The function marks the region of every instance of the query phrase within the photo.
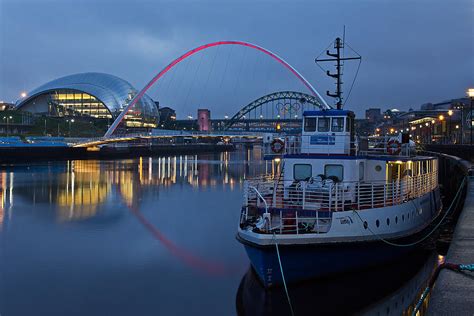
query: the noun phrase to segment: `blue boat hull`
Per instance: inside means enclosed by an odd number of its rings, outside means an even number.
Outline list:
[[[413,249],[414,248],[392,247],[380,242],[365,242],[363,243],[348,243],[333,245],[279,245],[279,249],[281,261],[286,282],[288,283],[335,274],[343,272],[381,264],[395,259]],[[239,238],[239,241],[243,243],[253,268],[266,288],[279,284],[283,281],[275,246],[269,246],[263,247],[247,243]]]

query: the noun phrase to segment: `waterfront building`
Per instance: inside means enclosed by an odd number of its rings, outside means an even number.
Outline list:
[[[176,111],[173,109],[169,107],[160,107],[159,110],[160,124],[162,128],[173,129],[177,128],[176,127],[175,120],[176,122]]]
[[[211,130],[211,117],[210,110],[206,109],[198,109],[198,121],[199,131],[210,132]]]
[[[368,108],[370,109],[366,109],[365,114],[366,119],[371,123],[375,123],[381,121],[383,117],[382,113],[380,108]]]
[[[16,104],[16,109],[46,116],[53,117],[107,119],[110,123],[117,117],[133,98],[137,94],[137,90],[128,82],[118,77],[103,73],[80,73],[59,78],[46,83],[24,95]],[[125,117],[125,128],[156,128],[159,118],[158,107],[148,95],[144,95],[129,111]]]

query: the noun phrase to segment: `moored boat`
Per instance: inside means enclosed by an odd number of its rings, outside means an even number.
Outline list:
[[[354,112],[345,110],[304,111],[301,136],[285,137],[284,152],[281,158],[281,172],[275,176],[263,176],[259,178],[246,180],[244,186],[244,197],[237,237],[244,246],[253,268],[265,286],[269,287],[282,282],[281,263],[286,281],[291,282],[345,271],[386,262],[414,249],[415,245],[409,245],[413,241],[421,238],[442,209],[438,183],[438,162],[436,157],[417,156],[407,134],[389,135],[364,139],[355,137]]]

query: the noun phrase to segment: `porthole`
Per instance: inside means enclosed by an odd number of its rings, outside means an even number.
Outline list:
[[[402,221],[404,221],[404,217],[405,218],[403,213],[402,216]]]
[[[395,218],[395,222],[397,225],[398,221],[398,216],[396,216]]]
[[[375,167],[375,171],[380,172],[382,169],[383,168],[379,165],[376,165]]]
[[[368,228],[368,225],[367,221],[364,221],[363,225],[365,230],[366,229]]]
[[[379,220],[376,220],[376,225],[378,228],[380,224]]]
[[[410,219],[410,213],[408,211],[407,218],[408,219]]]
[[[390,224],[390,220],[388,217],[386,220],[387,226],[391,225]]]

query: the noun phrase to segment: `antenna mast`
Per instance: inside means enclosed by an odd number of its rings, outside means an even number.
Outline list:
[[[342,92],[342,62],[346,60],[360,60],[362,56],[354,57],[347,57],[341,56],[341,49],[343,52],[344,46],[344,41],[339,38],[338,36],[334,42],[334,48],[336,51],[335,53],[331,53],[328,49],[325,54],[334,58],[316,58],[315,63],[322,62],[336,61],[336,72],[331,74],[330,70],[326,71],[327,76],[331,77],[336,79],[336,89],[335,93],[326,92],[327,95],[336,99],[337,100],[336,105],[338,110],[342,109],[342,104],[343,106],[342,99],[343,101]]]

